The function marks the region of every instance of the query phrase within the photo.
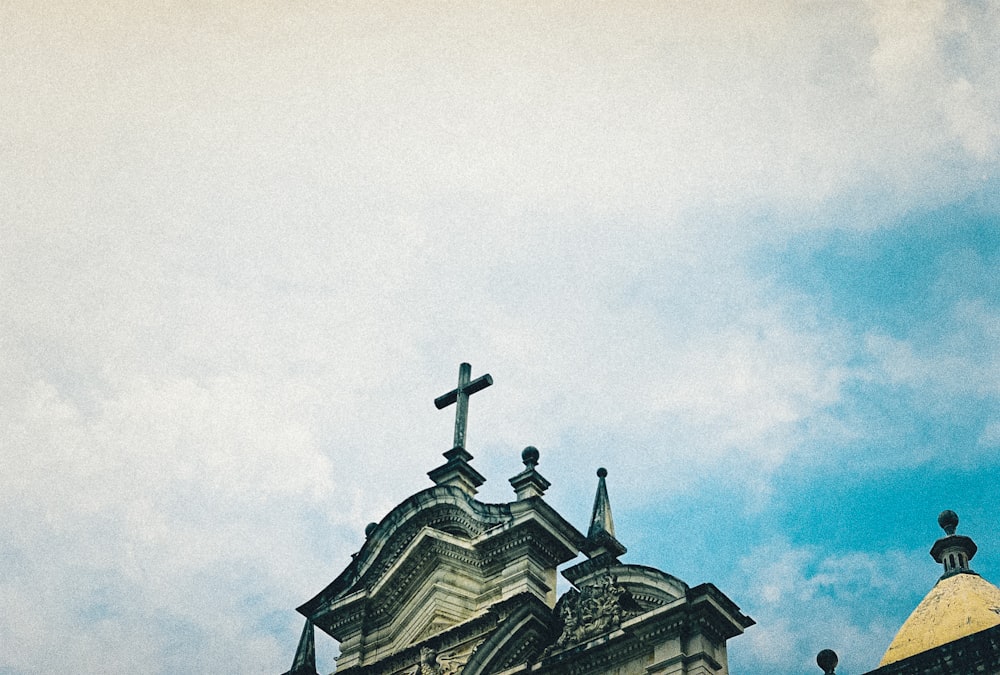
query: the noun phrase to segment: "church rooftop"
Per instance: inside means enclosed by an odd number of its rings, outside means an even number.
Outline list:
[[[931,553],[935,560],[944,566],[944,574],[903,624],[881,660],[880,666],[884,666],[1000,624],[1000,590],[970,569],[969,563],[977,548],[971,538],[954,534],[959,518],[951,511],[944,511],[939,518],[939,523],[947,535],[934,543]]]

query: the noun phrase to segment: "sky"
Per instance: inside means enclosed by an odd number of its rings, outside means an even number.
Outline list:
[[[150,3],[12,0],[0,8],[0,571],[0,673],[279,673],[290,667],[303,619],[294,610],[337,576],[364,541],[364,527],[419,490],[451,444],[453,416],[432,401],[455,386],[459,362],[496,381],[471,399],[467,446],[486,480],[482,501],[509,502],[523,447],[538,446],[550,504],[585,531],[600,468],[604,465],[624,562],[655,566],[693,585],[712,581],[758,623],[729,644],[733,675],[817,673],[815,653],[834,648],[844,675],[873,670],[897,629],[941,573],[929,555],[941,509],[952,508],[981,549],[971,566],[1000,583],[1000,117],[1000,5],[983,1],[391,3],[156,0]],[[321,673],[334,670],[335,642],[317,634]]]

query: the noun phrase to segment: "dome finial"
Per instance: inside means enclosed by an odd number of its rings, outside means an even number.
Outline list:
[[[949,509],[941,512],[938,517],[938,523],[947,535],[954,535],[958,524],[959,524],[959,516],[953,511]]]
[[[944,531],[946,535],[935,542],[930,552],[935,561],[942,564],[944,568],[943,578],[962,573],[975,574],[969,565],[977,551],[976,543],[969,537],[955,534],[959,519],[957,514],[951,510],[943,510],[938,517],[938,524]]]
[[[832,650],[828,649],[824,649],[819,652],[816,658],[817,665],[822,669],[825,675],[830,675],[835,673],[835,669],[839,661],[837,654]]]

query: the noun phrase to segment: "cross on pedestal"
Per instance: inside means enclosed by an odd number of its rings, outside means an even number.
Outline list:
[[[492,376],[487,374],[470,381],[471,371],[471,365],[467,363],[461,363],[459,371],[459,376],[457,388],[435,399],[434,403],[438,410],[457,402],[455,424],[454,441],[453,448],[464,448],[465,444],[468,410],[468,397],[473,394],[493,384]]]

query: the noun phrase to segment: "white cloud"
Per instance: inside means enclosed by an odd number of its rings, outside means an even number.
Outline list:
[[[269,222],[348,213],[367,200],[482,199],[532,209],[558,204],[577,212],[620,213],[624,205],[659,213],[714,202],[737,207],[751,202],[771,209],[810,208],[854,188],[892,187],[911,200],[951,197],[979,178],[996,140],[995,67],[985,47],[997,29],[996,8],[973,9],[956,3],[806,5],[774,2],[749,4],[713,3],[530,10],[451,8],[419,3],[376,16],[364,8],[219,7],[215,15],[195,16],[188,10],[83,9],[40,17],[22,6],[13,13],[9,110],[7,138],[17,151],[11,169],[27,168],[45,156],[44,171],[10,175],[35,213],[73,221],[81,212],[99,220],[107,202],[138,215],[154,205],[171,221]],[[39,186],[77,198],[45,205]],[[39,107],[50,124],[38,125]]]
[[[881,554],[850,552],[833,554],[776,540],[757,546],[739,561],[727,589],[742,600],[741,605],[758,623],[732,644],[730,658],[733,668],[741,671],[806,672],[815,667],[815,655],[822,649],[835,649],[845,672],[864,672],[875,666],[905,618],[933,583],[933,573],[928,573],[923,552],[888,551]]]
[[[10,609],[1,627],[8,646],[3,665],[20,670],[81,668],[87,671],[203,670],[224,662],[249,672],[271,663],[284,644],[254,627],[259,618],[249,613],[283,610],[328,574],[316,556],[331,547],[309,541],[316,533],[307,527],[309,509],[327,510],[319,522],[329,527],[346,521],[353,529],[362,524],[330,507],[335,471],[309,434],[299,425],[294,407],[252,389],[248,382],[215,381],[205,386],[179,380],[125,392],[93,413],[82,412],[45,382],[32,383],[6,409],[3,428],[17,430],[4,441],[11,470],[2,475],[2,509],[10,524],[4,550],[4,581],[0,587]],[[244,607],[247,597],[262,596],[258,607]],[[358,494],[348,497],[359,503],[367,497]],[[44,627],[31,619],[44,615]]]
[[[872,358],[871,378],[915,395],[926,414],[939,418],[960,417],[961,411],[973,401],[981,402],[987,426],[995,423],[998,410],[996,403],[1000,398],[1000,353],[996,348],[1000,334],[1000,315],[993,303],[996,266],[966,252],[944,257],[941,264],[942,271],[927,302],[940,304],[943,310],[935,316],[933,329],[914,323],[911,336],[904,339],[877,333],[866,335],[865,349]]]

